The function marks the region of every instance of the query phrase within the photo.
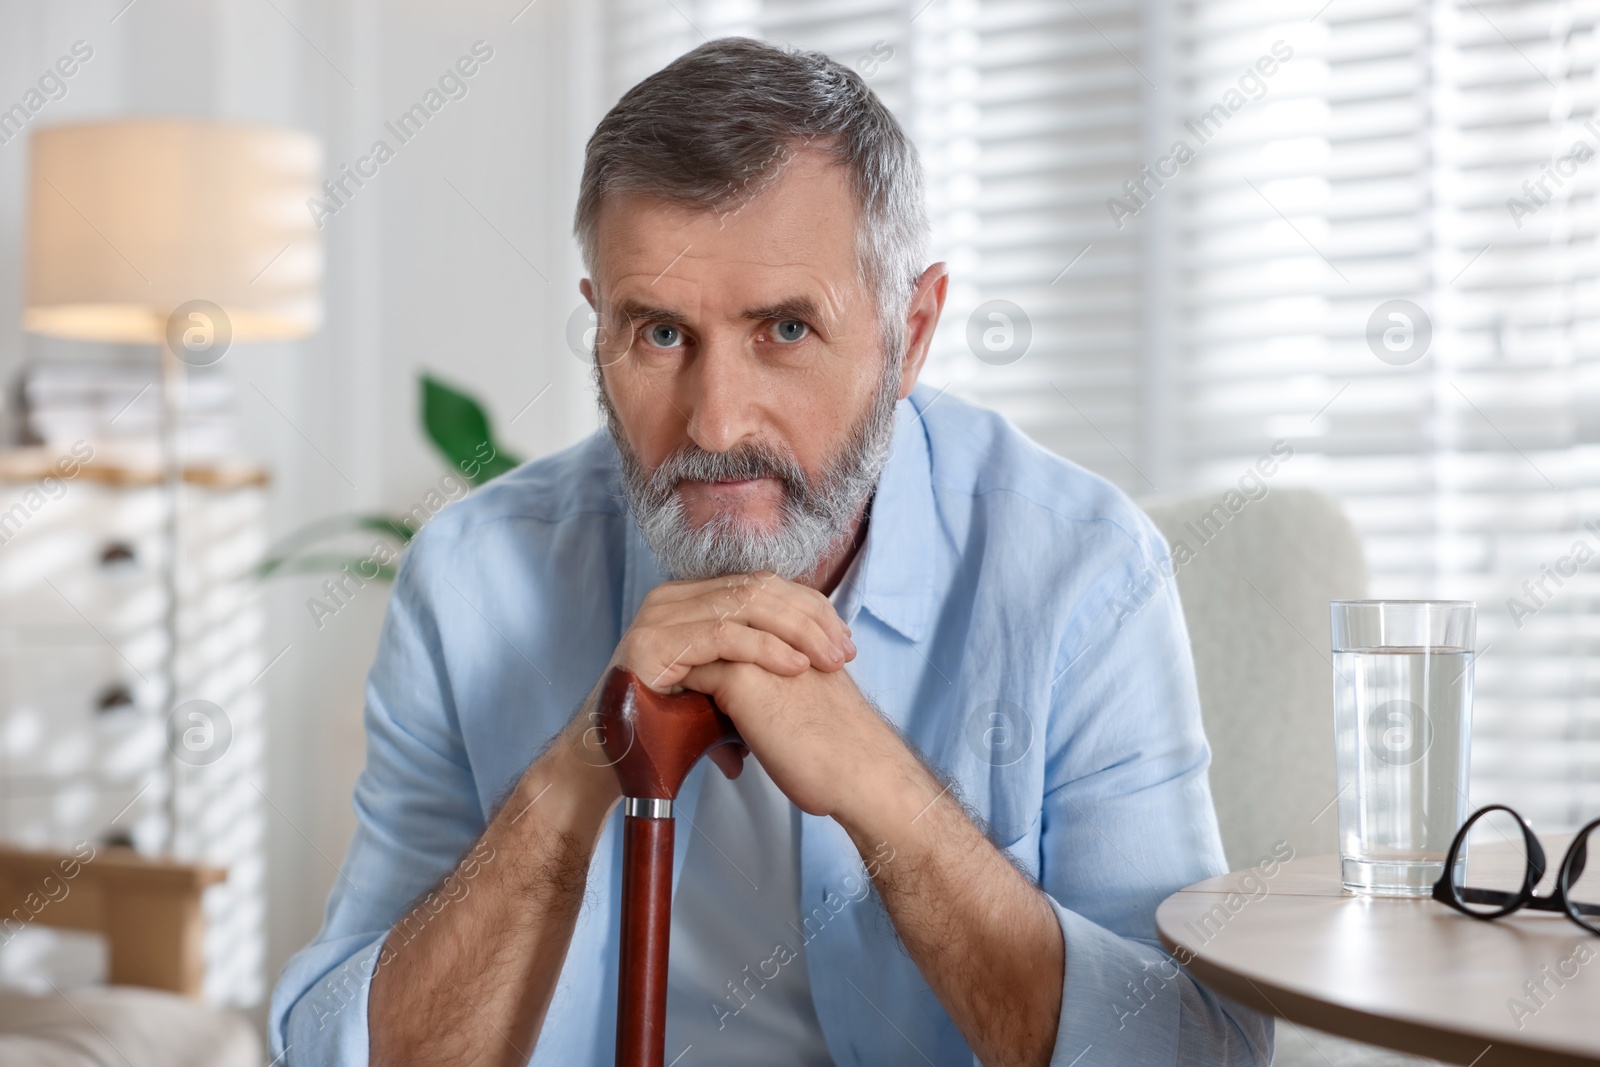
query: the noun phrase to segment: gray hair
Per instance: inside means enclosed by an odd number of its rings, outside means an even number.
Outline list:
[[[904,316],[917,279],[926,265],[929,232],[921,162],[914,146],[890,111],[855,72],[820,52],[791,50],[747,38],[729,37],[706,42],[634,86],[610,109],[588,141],[574,225],[586,269],[593,275],[597,259],[597,220],[603,196],[609,192],[640,193],[728,217],[773,182],[798,151],[813,145],[847,168],[859,211],[856,244],[858,279],[875,290],[877,314],[890,359],[899,348]]]

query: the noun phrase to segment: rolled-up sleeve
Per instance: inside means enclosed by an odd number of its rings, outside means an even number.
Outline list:
[[[1165,544],[1149,524],[1138,527],[1129,563],[1097,584],[1071,618],[1062,642],[1060,676],[1054,685],[1047,741],[1039,880],[1061,924],[1065,946],[1064,983],[1052,1065],[1268,1064],[1272,1054],[1271,1019],[1203,988],[1160,947],[1155,928],[1156,907],[1171,893],[1226,869],[1207,778],[1210,754],[1203,730],[1189,642]]]
[[[323,926],[314,940],[287,962],[273,994],[269,1014],[269,1054],[290,1064],[368,1063],[368,989],[388,932],[404,911],[446,875],[482,832],[484,821],[458,728],[429,589],[426,536],[409,548],[396,579],[366,691],[367,761],[355,788],[356,831],[332,890]]]

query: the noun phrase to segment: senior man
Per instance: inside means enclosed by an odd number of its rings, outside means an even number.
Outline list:
[[[820,55],[727,38],[699,47],[633,88],[605,117],[588,144],[575,227],[589,275],[580,288],[600,318],[594,366],[606,431],[507,475],[435,519],[406,552],[367,689],[368,761],[354,793],[359,824],[318,937],[287,965],[272,1001],[272,1047],[293,1063],[609,1065],[613,1056],[620,862],[619,785],[594,744],[596,682],[616,664],[658,688],[709,693],[738,726],[751,754],[735,780],[702,762],[680,792],[666,1052],[675,1064],[1261,1064],[1270,1058],[1270,1024],[1196,985],[1156,944],[1153,911],[1167,893],[1225,869],[1206,778],[1208,760],[1181,608],[1170,584],[1131,615],[1114,609],[1123,591],[1167,558],[1162,538],[1119,490],[1032,444],[1001,418],[916,385],[946,296],[945,265],[928,265],[920,161],[895,119],[854,73]]]

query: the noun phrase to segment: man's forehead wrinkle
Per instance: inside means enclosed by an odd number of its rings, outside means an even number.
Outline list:
[[[715,214],[703,213],[688,220],[631,220],[625,225],[620,223],[600,240],[603,255],[684,262],[737,263],[775,269],[815,269],[820,265],[811,260],[791,258],[795,249],[815,249],[818,234],[809,220],[796,217],[744,223],[738,236],[730,232],[728,223],[719,223]],[[854,259],[855,253],[854,228],[840,238],[845,242],[840,251]]]
[[[774,275],[772,285],[827,284],[835,269],[830,263],[799,259],[778,260],[711,249],[701,250],[691,244],[689,249],[661,270],[649,273],[644,269],[623,277],[646,277],[650,279],[670,280],[688,285],[716,285],[716,275],[731,273],[743,280],[767,274]],[[686,268],[704,267],[704,273]],[[786,279],[798,279],[792,283]]]
[[[702,302],[704,286],[685,283],[685,279],[646,266],[636,271],[630,270],[608,278],[599,290],[603,298],[613,303],[623,300],[632,299],[656,306],[674,306],[683,307],[688,304]]]

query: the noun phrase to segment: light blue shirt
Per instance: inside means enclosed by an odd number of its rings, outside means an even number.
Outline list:
[[[871,506],[870,545],[848,619],[859,654],[847,668],[859,686],[932,764],[951,777],[992,840],[1038,881],[1058,917],[1065,941],[1065,979],[1052,1065],[1265,1064],[1271,1056],[1271,1022],[1200,987],[1160,949],[1153,920],[1158,903],[1175,890],[1226,870],[1207,781],[1208,756],[1182,608],[1170,580],[1131,610],[1128,592],[1171,570],[1162,536],[1127,497],[1105,481],[1038,447],[999,416],[920,386],[897,409],[892,451]],[[440,514],[413,541],[399,570],[366,693],[367,762],[354,791],[358,825],[317,938],[287,963],[271,1001],[270,1052],[295,1064],[367,1063],[367,986],[388,930],[473,847],[500,799],[589,693],[646,593],[665,579],[624,508],[614,447],[602,431],[572,448],[517,469]],[[832,819],[804,815],[800,835],[800,900],[812,935],[800,959],[832,1057],[840,1067],[975,1065],[974,1056],[861,881],[864,858]],[[608,1067],[614,1058],[621,854],[619,805],[600,840],[559,982],[530,1063]],[[702,760],[677,799],[675,891],[704,774],[721,773]]]

